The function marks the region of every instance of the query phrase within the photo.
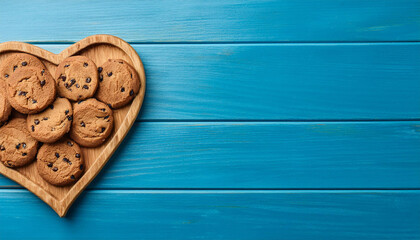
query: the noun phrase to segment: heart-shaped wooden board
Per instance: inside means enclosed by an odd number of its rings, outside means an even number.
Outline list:
[[[128,132],[135,121],[143,102],[146,84],[145,72],[140,58],[135,50],[126,42],[119,38],[109,35],[92,35],[74,44],[67,48],[59,54],[55,54],[33,45],[20,42],[7,42],[0,44],[0,63],[10,55],[19,52],[31,54],[41,59],[49,71],[54,75],[56,68],[62,60],[68,57],[76,55],[83,55],[88,57],[94,61],[97,67],[109,59],[123,59],[132,65],[137,71],[139,75],[141,83],[140,91],[131,104],[120,109],[114,110],[114,130],[110,136],[104,144],[96,148],[82,148],[86,167],[83,176],[73,185],[65,187],[56,187],[48,183],[41,178],[37,172],[36,165],[36,161],[26,166],[14,169],[6,167],[0,163],[0,173],[18,183],[36,195],[54,209],[57,214],[61,217],[65,216],[71,205],[79,195],[95,177],[101,170],[112,155]]]

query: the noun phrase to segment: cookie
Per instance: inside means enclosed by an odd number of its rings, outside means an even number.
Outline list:
[[[83,101],[73,104],[73,119],[72,126],[70,132],[70,137],[75,141],[81,145],[87,147],[94,147],[98,146],[103,143],[112,131],[114,119],[112,110],[105,104],[93,98]]]
[[[49,183],[56,186],[65,186],[76,182],[82,175],[84,168],[84,162],[82,153],[80,148],[74,141],[64,138],[58,142],[51,144],[44,144],[39,150],[37,157],[37,169],[40,176]]]
[[[73,112],[71,103],[67,99],[58,97],[48,108],[42,112],[37,114],[28,115],[27,120],[27,126],[28,130],[32,136],[37,140],[46,143],[50,143],[55,142],[61,138],[65,134],[70,130],[72,119]]]
[[[56,71],[55,78],[57,82],[57,86],[59,95],[68,98],[69,100],[76,101],[83,100],[91,97],[95,94],[98,84],[98,74],[96,66],[94,62],[88,58],[83,56],[74,56],[66,59],[58,66]]]
[[[32,137],[28,131],[25,126],[25,119],[21,118],[15,118],[8,122],[7,124],[0,128],[0,160],[5,166],[10,167],[20,167],[25,165],[33,161],[37,152],[38,142]]]
[[[9,117],[12,109],[7,99],[5,88],[5,84],[4,82],[0,80],[0,124],[1,124],[6,121]]]
[[[99,86],[96,94],[96,98],[101,101],[109,105],[113,108],[119,108],[124,106],[130,102],[136,95],[139,91],[140,87],[140,80],[136,71],[132,66],[125,61],[120,59],[110,59],[98,68],[99,76]]]
[[[35,67],[43,69],[47,69],[44,65],[39,59],[32,55],[24,53],[16,53],[11,55],[3,61],[2,62],[0,66],[0,81],[7,81],[13,75],[15,71],[21,68],[31,67]]]
[[[47,70],[34,67],[26,67],[17,69],[7,82],[7,98],[12,107],[23,114],[32,114],[40,112],[43,110],[55,100],[56,93],[55,82],[53,78]]]

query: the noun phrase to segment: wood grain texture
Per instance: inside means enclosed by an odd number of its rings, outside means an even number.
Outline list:
[[[196,188],[200,189],[217,188],[225,189],[242,188],[345,189],[393,189],[420,188],[420,122],[406,122],[290,123],[214,122],[170,123],[144,122],[135,124],[121,146],[111,159],[107,166],[89,187],[95,189],[166,188]],[[0,188],[17,187],[13,182],[0,177]]]
[[[141,120],[161,120],[174,119],[205,120],[224,119],[235,120],[239,119],[272,120],[319,120],[330,119],[337,120],[360,119],[420,119],[420,43],[381,44],[360,43],[358,44],[246,44],[238,45],[232,44],[166,45],[132,44],[146,66],[148,83],[147,98],[139,116]],[[69,45],[44,45],[39,46],[57,53]]]
[[[305,0],[291,1],[252,0],[176,1],[144,1],[140,2],[127,0],[115,1],[108,0],[52,2],[38,0],[34,1],[10,1],[0,7],[0,41],[76,41],[90,35],[102,33],[116,35],[130,42],[218,42],[283,41],[287,42],[308,41],[420,41],[420,0],[393,0],[385,1],[341,0],[309,1]]]
[[[84,197],[79,199],[67,218],[57,219],[54,213],[39,200],[24,190],[0,190],[0,236],[5,239],[25,239],[29,236],[33,239],[165,239],[329,239],[353,240],[420,239],[420,210],[418,206],[420,199],[420,191],[132,191],[88,191],[83,193]]]
[[[136,70],[140,77],[141,87],[139,93],[130,104],[122,108],[113,111],[114,121],[114,127],[111,134],[108,138],[101,146],[94,148],[81,148],[83,153],[85,170],[83,175],[74,185],[63,187],[56,187],[46,182],[37,172],[35,161],[32,163],[23,167],[13,169],[0,164],[0,173],[20,184],[32,192],[53,208],[60,217],[64,216],[73,202],[77,197],[95,177],[103,167],[126,135],[135,121],[142,104],[145,92],[145,74],[141,60],[135,50],[127,43],[116,37],[108,35],[94,35],[80,41],[67,48],[57,55],[30,44],[18,42],[8,42],[0,44],[0,62],[12,54],[19,52],[29,53],[39,58],[43,61],[50,72],[54,73],[57,65],[63,60],[68,57],[76,55],[83,55],[88,57],[94,61],[97,65],[101,64],[111,58],[123,59],[130,63]]]

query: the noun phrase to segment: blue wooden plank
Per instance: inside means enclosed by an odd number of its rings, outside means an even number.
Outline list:
[[[415,191],[131,191],[89,191],[83,194],[70,210],[68,217],[61,219],[45,204],[31,194],[23,190],[0,190],[0,235],[2,239],[70,239],[235,239],[339,239],[343,240],[386,239],[420,239],[420,191]]]
[[[283,120],[366,119],[420,119],[420,43],[385,44],[253,44],[239,45],[233,44],[203,45],[133,45],[145,63],[147,78],[147,93],[140,120],[178,119],[257,119]],[[69,45],[39,45],[49,50],[59,52]]]
[[[420,122],[407,122],[287,123],[220,122],[216,123],[208,122],[174,123],[142,122],[134,125],[129,134],[103,171],[92,184],[91,188],[99,189],[138,188],[302,188],[326,188],[330,189],[345,188],[376,188],[420,188]],[[13,182],[0,177],[0,187],[16,187]]]
[[[128,41],[135,42],[233,42],[265,41],[416,41],[420,40],[420,0],[366,1],[362,0],[288,1],[249,0],[177,1],[144,1],[140,2],[125,0],[116,1],[106,0],[85,1],[81,0],[71,1],[36,1],[10,1],[0,7],[0,41],[18,40],[23,41],[76,41],[89,35],[102,33],[117,35]]]

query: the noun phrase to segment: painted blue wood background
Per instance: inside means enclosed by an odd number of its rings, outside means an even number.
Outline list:
[[[10,1],[0,6],[0,42],[16,40],[32,43],[56,53],[86,36],[103,33],[119,36],[132,44],[145,64],[148,87],[143,108],[132,130],[104,169],[75,203],[66,218],[61,219],[42,201],[10,180],[0,176],[0,240],[19,239],[420,239],[420,0],[363,1],[359,0],[335,0],[313,1],[306,0],[256,1],[231,0],[195,1],[36,1]]]

